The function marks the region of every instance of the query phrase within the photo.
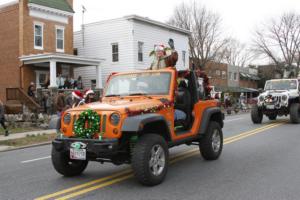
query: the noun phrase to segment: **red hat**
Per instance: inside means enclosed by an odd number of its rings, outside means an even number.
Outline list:
[[[85,90],[84,95],[84,97],[86,97],[90,94],[94,94],[94,91],[90,89],[86,89],[88,90]]]
[[[72,92],[72,96],[73,96],[78,99],[82,99],[83,98],[83,94],[78,90],[76,90]]]

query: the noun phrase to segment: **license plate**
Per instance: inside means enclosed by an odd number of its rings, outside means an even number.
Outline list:
[[[269,109],[274,109],[276,107],[273,105],[266,105],[266,108]]]
[[[80,149],[70,148],[70,159],[81,160],[86,160],[86,149]]]

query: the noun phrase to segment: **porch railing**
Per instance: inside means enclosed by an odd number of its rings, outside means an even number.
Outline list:
[[[32,98],[28,95],[26,93],[23,89],[19,88],[6,88],[6,100],[9,101],[18,101],[23,104],[27,106],[31,111],[37,112],[41,110],[41,106]]]

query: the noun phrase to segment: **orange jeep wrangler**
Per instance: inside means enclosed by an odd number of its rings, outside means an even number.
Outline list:
[[[198,145],[203,158],[207,160],[217,160],[222,151],[223,143],[223,136],[222,131],[224,116],[219,107],[217,101],[206,98],[201,89],[195,71],[177,71],[172,67],[159,70],[150,70],[115,74],[110,77],[106,85],[102,101],[84,105],[65,111],[59,124],[61,133],[52,143],[52,163],[57,172],[65,176],[72,176],[81,174],[85,169],[89,161],[108,162],[119,165],[125,163],[131,164],[136,178],[144,185],[155,185],[161,183],[164,179],[168,170],[169,148],[183,144],[192,145]],[[178,85],[177,77],[181,77]]]

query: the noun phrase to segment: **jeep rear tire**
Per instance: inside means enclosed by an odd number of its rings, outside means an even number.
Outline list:
[[[257,105],[254,105],[251,110],[251,117],[252,121],[254,124],[258,124],[262,123],[263,115],[262,111],[259,109]]]
[[[203,138],[200,139],[199,146],[200,152],[202,156],[205,160],[214,160],[218,159],[222,151],[223,145],[223,134],[220,126],[219,123],[215,122],[216,121],[211,121],[208,126],[208,128]]]
[[[162,136],[155,134],[146,134],[141,136],[135,145],[132,155],[132,166],[135,177],[137,178],[139,182],[145,185],[151,186],[159,184],[163,181],[166,175],[168,167],[168,159],[169,155],[167,143]]]
[[[52,163],[56,171],[61,174],[68,177],[73,176],[80,175],[86,168],[88,164],[88,162],[87,160],[81,161],[83,160],[71,160],[68,155],[67,152],[60,152],[55,149],[55,147],[52,147],[52,151],[51,155]]]
[[[276,114],[273,114],[268,116],[269,120],[276,120],[277,116]]]
[[[290,107],[290,121],[295,124],[296,124],[300,123],[300,104],[298,103],[292,103]]]

